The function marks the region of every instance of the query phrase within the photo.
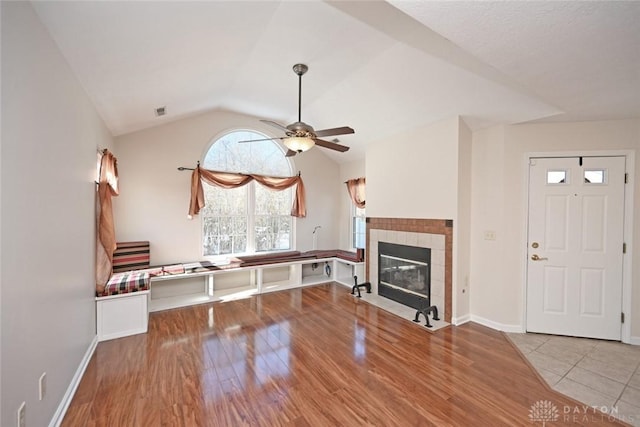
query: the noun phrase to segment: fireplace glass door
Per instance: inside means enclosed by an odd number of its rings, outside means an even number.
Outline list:
[[[390,286],[398,288],[425,296],[429,296],[428,282],[429,274],[428,264],[422,262],[409,260],[387,255],[380,255],[379,276],[380,283]]]

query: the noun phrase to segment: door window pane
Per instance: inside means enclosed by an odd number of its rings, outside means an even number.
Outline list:
[[[605,170],[585,170],[584,173],[584,182],[590,184],[601,184],[605,183]]]
[[[561,184],[568,183],[568,174],[566,170],[550,170],[548,171],[547,172],[547,184]]]

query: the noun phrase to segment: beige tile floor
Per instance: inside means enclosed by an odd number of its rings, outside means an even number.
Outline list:
[[[587,405],[605,409],[633,426],[640,426],[640,347],[615,342],[590,339],[527,333],[511,333],[507,335],[552,388]]]

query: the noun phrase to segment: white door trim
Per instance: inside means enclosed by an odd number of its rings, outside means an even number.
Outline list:
[[[557,157],[591,157],[624,156],[628,178],[628,182],[625,187],[624,227],[623,234],[626,245],[626,253],[623,259],[623,274],[622,307],[626,318],[622,328],[621,338],[623,343],[631,343],[632,305],[632,286],[633,230],[635,165],[635,150],[598,150],[596,151],[569,151],[547,152],[528,152],[524,154],[522,173],[524,189],[522,196],[523,215],[525,219],[522,230],[522,244],[520,249],[522,264],[522,326],[523,332],[526,331],[527,307],[527,281],[528,255],[527,241],[528,225],[529,175],[529,162],[531,158],[542,157],[552,158]]]

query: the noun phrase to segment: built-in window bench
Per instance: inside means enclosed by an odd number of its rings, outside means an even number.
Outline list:
[[[290,252],[239,258],[232,258],[228,263],[214,264],[205,262],[178,264],[170,266],[141,269],[133,273],[144,275],[138,279],[142,290],[114,295],[97,297],[97,329],[99,342],[111,339],[147,332],[148,313],[192,305],[217,301],[226,301],[271,292],[335,281],[351,288],[354,282],[353,275],[364,279],[364,262],[357,261],[356,254],[351,252],[332,250],[333,251]],[[147,286],[143,285],[146,274]]]

